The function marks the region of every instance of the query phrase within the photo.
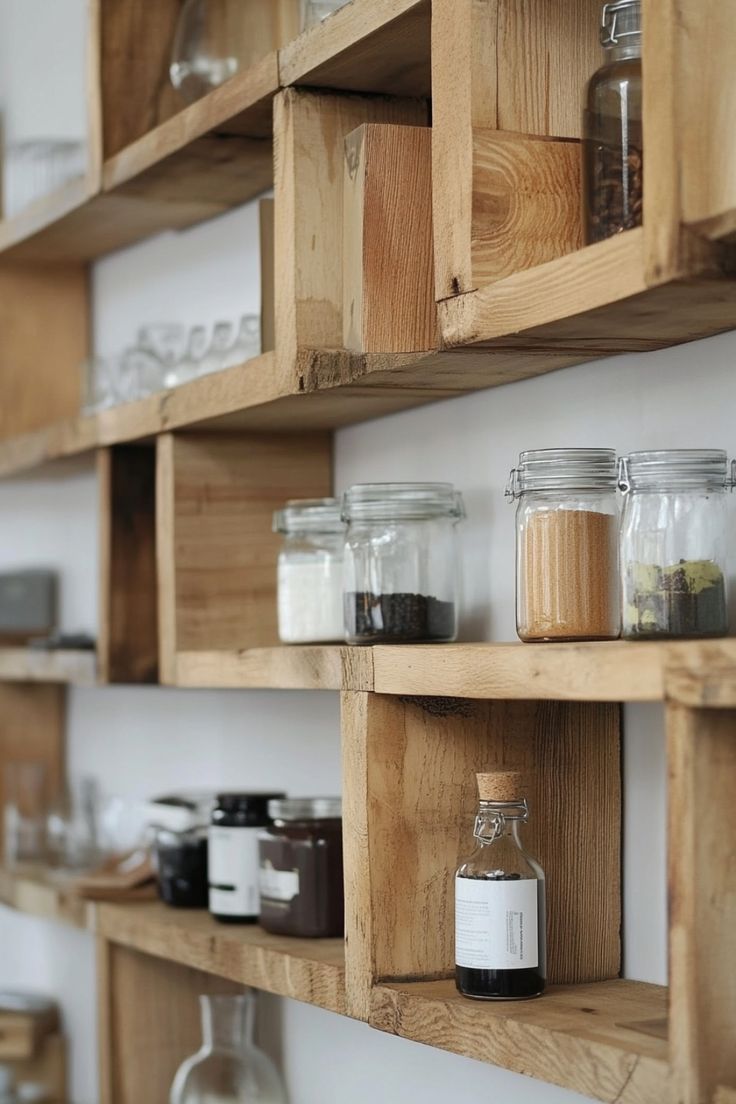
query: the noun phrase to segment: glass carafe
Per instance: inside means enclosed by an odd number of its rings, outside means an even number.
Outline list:
[[[287,1104],[286,1090],[275,1065],[253,1042],[256,996],[255,991],[247,990],[241,995],[200,995],[203,1044],[198,1052],[184,1061],[175,1075],[170,1095],[170,1104]]]

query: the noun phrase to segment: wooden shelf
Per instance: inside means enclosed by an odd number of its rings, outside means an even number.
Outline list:
[[[668,1069],[667,1018],[667,990],[663,987],[622,980],[583,985],[554,987],[539,1001],[493,1003],[473,1002],[458,996],[452,981],[376,986],[372,995],[370,1024],[389,1033],[535,1077],[610,1104],[633,1104],[666,1099]]]
[[[368,648],[352,648],[335,645],[315,646],[288,646],[246,649],[240,651],[184,652],[177,653],[175,678],[172,684],[180,687],[333,690],[371,690],[373,686],[372,650]]]
[[[105,161],[99,192],[80,178],[0,225],[0,250],[5,260],[37,262],[88,261],[163,231],[181,229],[230,210],[267,190],[273,184],[271,112],[273,96],[286,84],[305,83],[351,89],[428,96],[430,92],[430,0],[356,0],[347,9],[300,36],[279,52],[274,51],[195,103],[188,106]]]
[[[303,940],[271,935],[256,925],[231,926],[218,923],[204,910],[176,910],[158,902],[127,904],[93,904],[76,897],[70,889],[70,877],[27,868],[18,874],[0,870],[0,902],[30,915],[87,929],[111,942],[175,963],[344,1014],[344,945],[341,939]]]
[[[51,651],[29,648],[0,648],[0,681],[63,683],[88,686],[95,685],[97,665],[95,652],[87,650],[61,650]]]

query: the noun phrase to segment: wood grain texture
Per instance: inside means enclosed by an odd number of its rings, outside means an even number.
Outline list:
[[[471,247],[472,285],[478,287],[576,251],[582,247],[581,190],[581,157],[579,144],[573,141],[535,138],[484,129],[473,129],[473,159]]]
[[[343,156],[345,136],[364,122],[424,125],[428,121],[425,101],[315,93],[289,88],[276,96],[274,114],[275,172],[276,326],[277,375],[285,382],[293,378],[295,359],[298,347],[337,348],[342,344],[342,315]]]
[[[373,993],[370,1023],[381,1030],[543,1080],[610,1104],[650,1104],[667,1098],[667,1042],[641,1033],[635,1025],[640,1021],[662,1016],[666,1009],[666,989],[636,982],[617,980],[552,988],[541,1000],[524,1002],[474,1002],[457,995],[452,982],[432,982],[377,987]]]
[[[158,439],[157,504],[157,534],[161,681],[170,682],[176,680],[176,652],[226,650],[272,645],[278,642],[276,619],[276,561],[282,538],[272,532],[272,515],[287,499],[324,497],[332,492],[332,437],[324,434],[260,435],[192,434],[183,436],[164,435]]]
[[[736,640],[713,641],[560,643],[533,645],[519,643],[404,646],[378,646],[373,648],[374,688],[377,693],[428,696],[503,699],[540,699],[578,701],[660,701],[675,695],[674,686],[688,686],[688,694],[699,696],[691,704],[704,704],[699,687],[724,683],[730,689],[736,656]]]
[[[311,645],[244,649],[239,651],[179,652],[176,656],[176,686],[214,688],[258,688],[332,690],[371,690],[373,686],[372,648]]]
[[[473,816],[477,807],[475,772],[503,766],[519,768],[527,773],[531,819],[526,834],[527,845],[546,871],[548,891],[548,975],[551,982],[583,982],[616,976],[620,968],[620,826],[621,810],[619,712],[616,706],[520,702],[478,703],[455,699],[399,698],[370,695],[343,714],[345,836],[368,857],[358,861],[359,891],[347,893],[346,918],[349,987],[365,1000],[370,984],[383,979],[443,978],[454,971],[454,874],[460,856],[471,849]]]
[[[365,124],[347,136],[345,146],[343,229],[343,345],[355,352],[403,352],[437,347],[437,321],[433,290],[434,282],[432,231],[431,130],[427,128]]]
[[[732,845],[736,831],[736,711],[715,709],[699,710],[673,705],[667,710],[668,772],[668,878],[670,913],[669,940],[671,1062],[673,1070],[673,1104],[698,1104],[711,1099],[719,1085],[736,1086],[736,978],[728,966],[736,953],[736,867]]]
[[[57,923],[61,923],[75,927],[92,929],[94,921],[94,905],[79,898],[74,892],[72,886],[73,879],[52,873],[36,866],[16,868],[12,871],[0,867],[0,903],[22,913]]]
[[[2,265],[0,269],[0,331],[3,335],[0,350],[0,438],[6,438],[32,431],[55,421],[77,416],[81,399],[81,366],[88,352],[87,274],[81,266],[67,266],[57,269]]]
[[[173,910],[158,902],[132,906],[98,905],[97,918],[99,932],[114,943],[151,956],[227,979],[240,985],[249,985],[337,1012],[344,1012],[344,955],[342,939],[305,940],[271,935],[256,926],[233,926],[220,924],[203,910]]]
[[[385,93],[426,97],[431,95],[430,56],[430,0],[354,0],[351,4],[331,15],[329,19],[302,34],[279,51],[280,82],[283,86],[304,85],[348,91]]]
[[[106,682],[129,683],[156,682],[158,677],[158,634],[157,611],[155,449],[150,446],[125,446],[98,451],[98,485],[100,497],[99,537],[100,543],[100,620],[98,647],[101,681]]]
[[[95,936],[95,968],[97,1016],[98,1091],[100,1104],[114,1104],[114,1092],[112,1058],[114,1045],[113,1032],[114,1015],[112,986],[113,982],[113,946],[101,936]]]
[[[143,955],[125,947],[113,945],[109,947],[109,1037],[111,1044],[109,1063],[112,1104],[140,1104],[144,1101],[167,1101],[175,1072],[184,1059],[197,1051],[202,1043],[199,997],[201,993],[234,993],[236,986],[196,971]]]
[[[581,136],[581,94],[589,77],[600,65],[597,10],[588,0],[575,0],[561,5],[551,0],[529,0],[523,4],[510,0],[437,0],[433,5],[433,151],[436,297],[442,299],[474,290],[479,286],[473,274],[472,249],[474,153],[473,128],[481,127],[533,136],[577,138]]]
[[[343,849],[345,901],[345,949],[346,1011],[351,1017],[368,1022],[371,1012],[371,992],[378,973],[376,949],[379,928],[375,924],[373,879],[375,856],[372,845],[369,775],[369,750],[366,735],[372,719],[371,711],[376,699],[370,693],[342,693],[341,698],[341,734]]]

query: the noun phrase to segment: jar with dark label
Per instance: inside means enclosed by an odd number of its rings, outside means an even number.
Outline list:
[[[205,825],[180,832],[162,827],[154,827],[154,852],[159,895],[167,905],[184,908],[208,908],[208,830]]]
[[[284,793],[272,792],[218,794],[209,832],[209,910],[219,921],[245,923],[257,921],[260,907],[258,885],[259,880],[258,839],[260,831],[272,822],[267,807],[271,799],[284,797]]]
[[[344,903],[341,804],[339,798],[271,800],[268,810],[274,824],[259,835],[260,870],[261,926],[271,932],[302,937],[340,937],[344,929]]]

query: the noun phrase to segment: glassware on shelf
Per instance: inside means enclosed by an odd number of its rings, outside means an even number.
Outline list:
[[[185,352],[181,360],[171,370],[166,377],[166,383],[168,387],[176,386],[194,379],[202,373],[202,363],[208,349],[208,336],[206,327],[199,325],[191,328],[189,335]]]
[[[261,351],[261,325],[259,316],[247,314],[241,317],[235,341],[229,350],[222,366],[224,368],[231,367],[245,362],[250,359],[259,355]]]
[[[162,390],[165,386],[166,369],[157,356],[140,347],[140,345],[126,350],[121,359],[119,381],[122,401],[135,401]]]
[[[95,413],[114,406],[118,400],[115,384],[113,365],[110,358],[100,357],[90,357],[82,363],[82,409],[84,413]]]
[[[200,374],[207,374],[221,370],[225,365],[230,351],[234,345],[234,328],[231,322],[217,322],[213,328],[212,339],[201,363]]]
[[[80,870],[92,868],[100,859],[97,821],[98,817],[99,795],[98,785],[94,778],[85,776],[68,785],[49,808],[47,819],[47,848],[49,861],[52,865],[72,870]]]
[[[236,74],[240,65],[240,52],[237,48],[242,42],[243,29],[238,0],[185,0],[179,16],[173,42],[169,77],[174,87],[188,103],[192,103]]]
[[[729,467],[726,451],[677,449],[633,453],[620,461],[619,489],[624,493],[620,551],[623,602],[623,635],[627,640],[719,637],[727,635],[729,626],[727,595],[729,508],[729,493],[734,488],[734,464]]]
[[[641,0],[620,0],[603,5],[601,41],[606,51],[606,61],[588,83],[584,113],[583,162],[584,231],[587,243],[593,243],[642,224],[643,212],[642,70]]]
[[[179,323],[148,323],[138,330],[137,347],[157,358],[163,367],[165,375],[169,373],[183,357],[186,350],[188,335],[187,327]]]
[[[494,1000],[526,999],[540,995],[546,986],[545,877],[541,867],[523,848],[518,827],[528,819],[528,809],[521,774],[517,771],[496,771],[477,775],[480,802],[474,828],[475,848],[460,864],[455,878],[455,898],[456,986],[463,995],[477,999]]]
[[[355,485],[344,494],[342,516],[347,525],[343,573],[345,634],[350,644],[421,642],[448,642],[457,638],[460,579],[457,525],[465,516],[462,495],[449,483],[389,483]]]
[[[278,630],[280,642],[295,644],[341,641],[344,635],[342,582],[345,536],[345,525],[341,517],[339,500],[327,498],[310,500],[290,500],[274,516],[273,529],[283,535],[283,544],[278,556],[277,583]]]
[[[170,1094],[170,1104],[283,1104],[287,1104],[287,1095],[282,1079],[273,1062],[253,1041],[256,1006],[256,992],[246,989],[241,996],[200,995],[203,1044],[198,1052],[184,1061],[175,1075]]]
[[[347,3],[347,0],[302,0],[302,29],[304,30],[321,22]]]
[[[10,867],[21,864],[44,862],[47,857],[47,818],[48,808],[46,767],[44,763],[29,761],[15,761],[4,764],[4,837],[6,865]]]

